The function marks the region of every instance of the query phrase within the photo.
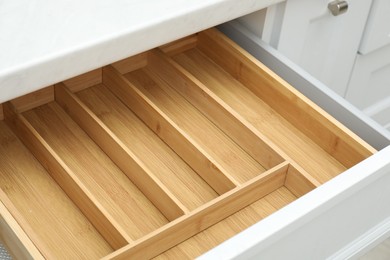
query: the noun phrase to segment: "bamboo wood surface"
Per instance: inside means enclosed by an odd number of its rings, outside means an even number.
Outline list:
[[[208,251],[247,228],[290,203],[294,201],[296,198],[287,188],[283,186],[234,214],[192,237],[187,240],[164,252],[153,259],[160,260],[167,259],[194,259],[200,255]]]
[[[140,258],[147,259],[156,256],[161,253],[181,242],[200,232],[231,215],[256,201],[279,188],[283,186],[285,180],[288,164],[285,162],[277,166],[252,179],[241,186],[234,189],[222,195],[216,199],[207,203],[203,206],[195,210],[184,216],[173,221],[162,228],[152,233],[137,241],[132,245],[125,246],[104,258],[105,259],[136,259]]]
[[[23,112],[34,108],[52,101],[54,100],[54,86],[50,86],[31,93],[18,98],[12,100],[11,102],[12,104],[15,108],[18,113],[22,113]]]
[[[191,259],[196,257],[315,188],[372,154],[375,150],[218,31],[211,29],[176,41],[100,68],[0,105],[0,130],[0,240],[5,240],[9,247],[21,253],[20,258],[73,259],[136,259],[140,258],[175,259]]]
[[[158,48],[149,52],[148,61],[149,67],[153,67],[156,74],[171,85],[177,91],[204,114],[208,118],[225,132],[249,154],[259,162],[268,167],[274,163],[271,161],[280,159],[289,161],[293,168],[297,170],[293,173],[308,182],[305,190],[308,191],[307,187],[317,187],[321,184],[309,174],[292,159],[251,124],[205,86],[195,77],[174,61],[166,56],[173,56],[190,49],[191,46],[186,45],[187,40],[185,37],[182,44],[179,40],[170,45],[169,52],[163,54]],[[161,51],[167,51],[163,47]],[[187,46],[183,50],[183,46]],[[191,37],[198,37],[194,35]]]
[[[129,82],[125,77],[121,75],[111,67],[106,67],[104,70],[103,83],[146,124],[180,156],[220,195],[232,189],[238,185],[238,182],[227,173],[206,151],[185,132],[155,104],[138,89]]]
[[[100,68],[95,70],[94,70],[75,77],[64,81],[63,83],[72,91],[70,92],[75,92],[80,91],[89,87],[93,86],[102,82],[102,69]]]
[[[318,187],[316,182],[314,182],[309,178],[307,178],[305,174],[303,174],[301,169],[297,169],[297,168],[290,164],[289,168],[287,172],[286,178],[284,186],[292,193],[297,197],[300,197],[304,195],[317,187]]]
[[[46,257],[62,258],[63,259],[68,257],[86,259],[102,257],[104,255],[112,251],[109,245],[89,222],[86,218],[61,189],[33,156],[22,144],[5,124],[4,122],[0,122],[0,135],[1,133],[0,157],[1,179],[0,184],[1,188],[15,207],[23,216],[39,240],[37,244]],[[105,222],[106,228],[109,228],[110,224]],[[77,194],[76,189],[71,192]],[[7,201],[2,198],[3,202]]]
[[[196,47],[197,43],[197,35],[191,35],[172,42],[159,47],[161,50],[169,56],[175,55],[185,51],[193,48]]]
[[[194,106],[200,110],[209,120],[213,122],[227,134],[249,154],[258,162],[266,168],[270,168],[282,162],[283,158],[278,154],[268,145],[262,140],[267,139],[259,133],[255,133],[251,126],[235,111],[203,85],[202,83],[176,63],[158,50],[154,50],[149,55],[149,59],[148,66],[154,73],[164,80],[190,102]]]
[[[5,199],[6,195],[0,187],[0,242],[4,245],[11,256],[16,259],[39,260],[43,260],[44,258],[20,224],[16,221],[20,215],[12,204],[11,208],[14,214],[14,215],[7,209],[5,205],[2,201],[9,200],[9,198]],[[24,219],[23,222],[24,226],[28,225]],[[35,234],[34,237],[38,237]]]
[[[240,183],[247,181],[252,178],[265,171],[263,167],[245,152],[224,133],[204,116],[199,110],[194,107],[188,102],[178,93],[169,86],[163,81],[151,73],[147,70],[138,70],[125,75],[140,91],[165,113],[202,147],[212,158],[227,171],[227,173]]]
[[[73,173],[77,176],[83,186],[86,186],[106,212],[111,215],[112,222],[117,224],[115,229],[124,234],[129,244],[133,240],[167,223],[166,219],[161,213],[112,161],[70,117],[65,112],[58,104],[53,102],[31,111],[25,112],[25,116],[31,125],[44,137],[46,141],[59,156]]]
[[[115,249],[131,242],[133,242],[112,217],[105,209],[98,200],[82,182],[76,174],[68,166],[63,160],[22,114],[17,114],[15,110],[10,103],[6,103],[5,116],[7,123],[18,137],[34,155],[51,176],[61,187],[69,197],[79,208],[95,227],[104,237],[114,250]]]
[[[73,94],[67,89],[64,84],[57,84],[55,94],[56,100],[62,107],[86,132],[102,149],[110,158],[129,178],[141,191],[164,215],[168,220],[172,220],[184,214],[188,211],[185,207],[165,186],[142,162],[131,150],[127,148],[119,138],[87,107]]]
[[[282,150],[317,180],[321,183],[325,182],[342,172],[346,169],[343,165],[326,152],[298,129],[292,125],[262,100],[255,96],[253,93],[227,73],[198,50],[194,49],[174,57],[175,61],[177,62],[203,83],[211,91],[229,105]]]
[[[138,54],[111,64],[114,68],[122,74],[123,74],[142,68],[146,66],[148,61],[148,52],[145,52]]]
[[[189,210],[193,210],[198,207],[218,196],[216,192],[201,178],[166,144],[135,115],[116,97],[103,85],[98,85],[76,94],[84,104],[122,141],[125,146],[129,147],[133,152],[155,175]]]
[[[376,150],[312,102],[269,69],[262,64],[236,44],[221,33],[214,29],[210,29],[198,34],[198,47],[239,81],[248,87],[252,92],[263,100],[322,148],[329,153],[339,161],[346,167],[352,166],[376,152]]]

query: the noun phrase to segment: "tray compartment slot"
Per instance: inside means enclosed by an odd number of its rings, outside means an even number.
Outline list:
[[[201,232],[152,259],[158,260],[163,259],[194,259],[244,230],[255,224],[271,214],[297,199],[284,185],[259,200],[249,205],[241,210]]]
[[[192,105],[196,107],[211,121],[217,125],[221,129],[259,163],[268,169],[285,160],[267,144],[263,141],[268,139],[254,128],[249,123],[217,96],[213,93],[192,75],[175,62],[157,49],[152,51],[149,56],[148,66],[162,79],[165,81],[189,101]]]
[[[222,194],[234,188],[238,185],[237,181],[227,174],[217,162],[210,156],[187,134],[174,122],[157,106],[138,89],[116,70],[112,67],[105,67],[103,70],[103,84],[106,86],[147,125],[163,140],[197,172],[218,194]]]
[[[221,33],[214,29],[210,29],[198,34],[198,48],[241,83],[249,89],[257,96],[268,104],[275,110],[327,152],[337,159],[347,168],[351,167],[376,152],[373,148],[296,90],[289,85],[274,73],[248,54],[242,49]]]
[[[164,216],[129,179],[99,147],[61,107],[58,103],[53,102],[24,113],[23,115],[29,123],[44,139],[79,180],[89,191],[96,199],[107,213],[110,214],[112,221],[118,225],[128,238],[126,239],[130,242],[160,227],[168,222]]]
[[[142,68],[146,66],[148,61],[148,52],[145,52],[138,54],[111,64],[114,68],[122,74],[123,74]]]
[[[154,175],[142,162],[136,155],[132,153],[112,131],[95,115],[72,93],[68,90],[64,84],[57,84],[55,91],[56,100],[62,107],[89,135],[109,156],[118,166],[136,185],[148,198],[164,215],[168,220],[172,220],[184,214],[188,211],[163,184]]]
[[[136,241],[133,245],[126,246],[107,256],[103,259],[123,259],[152,258],[183,241],[204,230],[272,192],[278,189],[284,185],[286,174],[289,164],[285,162],[265,172],[242,185],[222,195],[217,198],[185,216],[181,217],[141,239]]]
[[[217,197],[218,195],[207,183],[146,125],[104,85],[100,84],[83,91],[75,93],[78,98],[125,144],[155,175],[187,209],[192,210]]]
[[[8,102],[5,106],[5,119],[11,125],[11,129],[4,122],[0,122],[1,138],[1,177],[2,201],[12,213],[14,217],[27,233],[45,257],[51,259],[69,257],[86,259],[100,257],[128,243],[120,233],[115,228],[111,219],[99,210],[99,205],[94,198],[90,195],[73,175],[47,145],[33,130],[26,122],[23,117],[10,111]],[[41,165],[16,136],[12,131],[12,127],[17,134],[21,134],[21,140],[33,150],[35,156],[41,161]],[[61,188],[54,180],[62,184]]]
[[[7,208],[3,202],[4,201],[10,202],[7,204],[12,204],[6,196],[6,194],[0,189],[0,231],[1,229],[0,237],[0,241],[6,248],[12,257],[16,259],[40,260],[44,260],[43,256],[36,247],[23,229],[19,224],[11,213]],[[21,216],[14,206],[12,212],[16,215]],[[24,221],[25,225],[24,226],[28,225],[26,221]],[[32,230],[30,227],[28,229]]]
[[[102,82],[102,70],[103,69],[99,68],[94,70],[75,77],[64,81],[63,82],[71,91],[72,92],[76,92],[93,86]],[[54,99],[54,91],[53,93],[53,101]]]
[[[212,122],[205,117],[197,108],[193,106],[171,87],[166,82],[161,79],[147,66],[146,68],[129,73],[124,75],[127,80],[175,124],[198,145],[198,150],[201,149],[211,157],[224,171],[226,176],[233,178],[240,184],[252,178],[265,171],[265,168],[250,156],[227,135]],[[197,167],[197,164],[193,165],[189,163],[192,167]]]
[[[136,87],[162,110],[190,136],[198,143],[200,147],[208,153],[229,175],[240,183],[242,183],[252,178],[265,171],[267,169],[255,160],[249,155],[226,134],[211,121],[206,118],[201,112],[178,93],[168,84],[155,75],[154,71],[148,67],[144,70],[140,70],[126,74],[127,79],[131,81]]]
[[[306,172],[298,165],[289,164],[289,169],[288,169],[284,186],[297,197],[300,197],[304,195],[319,186],[320,186],[319,183],[314,180],[313,179],[310,175],[308,176]]]
[[[218,59],[223,59],[240,64],[238,60],[235,60],[235,54],[234,50],[240,48],[236,46],[231,46],[231,52],[224,52],[225,57],[213,58],[216,54],[210,54],[204,50],[207,46],[201,48],[201,38],[199,33],[198,38],[198,47],[172,57],[172,59],[196,78],[212,93],[217,96],[246,120],[250,125],[264,136],[264,141],[270,141],[269,145],[296,168],[300,168],[300,172],[316,186],[332,178],[347,168],[339,162],[315,142],[303,133],[301,129],[294,126],[283,117],[279,113],[273,106],[285,106],[286,102],[274,95],[272,96],[277,100],[273,102],[272,107],[245,86],[229,73],[230,71],[220,64]],[[258,81],[257,88],[261,89],[266,88],[262,82]],[[302,95],[294,99],[298,100]],[[262,73],[268,73],[273,74],[269,71]],[[244,65],[234,65],[239,67]],[[278,89],[284,87],[280,85]],[[268,87],[265,91],[269,91]]]
[[[293,165],[293,169],[300,169],[295,172],[294,176],[308,185],[297,194],[301,195],[305,191],[307,192],[321,184],[317,181],[277,146],[244,118],[210,90],[191,74],[167,55],[157,49],[150,52],[148,63],[149,67],[153,68],[156,74],[172,86],[184,97],[201,111],[207,117],[226,133],[248,153],[260,163],[268,168],[270,168],[286,159]]]
[[[42,89],[28,94],[12,100],[11,102],[17,112],[18,113],[22,113],[26,111],[45,104],[50,102],[54,100],[54,86],[49,86],[47,87]]]
[[[172,56],[183,52],[196,47],[197,45],[197,36],[198,35],[194,34],[172,42],[159,47],[163,52],[170,56]],[[124,74],[126,73],[121,73]]]

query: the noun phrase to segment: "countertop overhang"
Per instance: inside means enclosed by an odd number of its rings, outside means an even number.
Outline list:
[[[139,0],[119,0],[115,1],[101,0],[86,0],[82,1],[68,0],[57,1],[39,0],[30,1],[24,0],[0,1],[0,103],[105,65],[199,31],[236,18],[276,3],[282,0]]]

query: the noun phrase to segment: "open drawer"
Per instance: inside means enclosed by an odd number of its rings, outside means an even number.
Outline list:
[[[367,158],[377,151],[217,30],[210,29],[79,76],[2,104],[0,127],[0,182],[1,238],[15,256],[23,257],[57,259],[84,259],[193,258],[207,251]]]

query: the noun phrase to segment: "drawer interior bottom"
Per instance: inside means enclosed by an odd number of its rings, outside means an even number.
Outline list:
[[[295,200],[374,153],[374,149],[216,30],[211,29],[76,77],[0,105],[0,200],[15,221],[12,228],[23,230],[34,258],[105,259],[154,258],[194,258]]]

